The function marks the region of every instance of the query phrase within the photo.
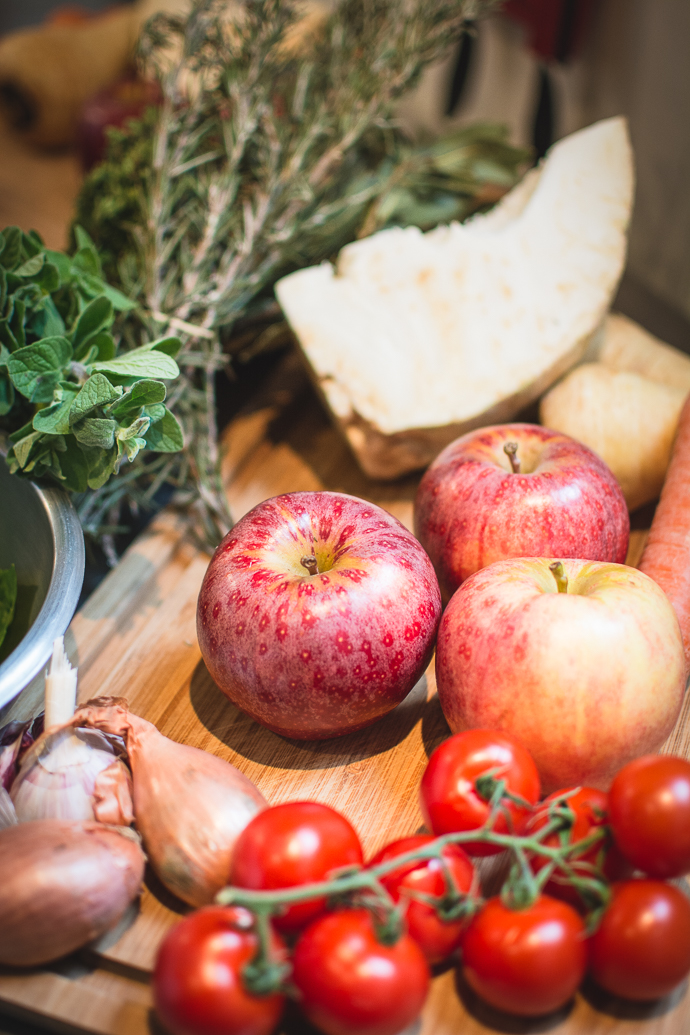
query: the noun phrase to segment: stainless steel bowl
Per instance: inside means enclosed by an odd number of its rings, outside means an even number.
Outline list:
[[[4,659],[0,665],[0,708],[14,698],[34,677],[46,663],[52,651],[53,640],[65,632],[76,608],[84,576],[85,555],[83,535],[77,515],[67,494],[59,488],[44,488],[10,475],[4,459],[0,456],[0,569],[15,565],[19,587],[16,617],[0,650]]]

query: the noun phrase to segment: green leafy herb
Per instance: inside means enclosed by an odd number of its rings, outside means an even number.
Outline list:
[[[0,426],[11,442],[7,458],[12,473],[50,479],[77,493],[102,488],[124,459],[134,459],[141,449],[158,449],[145,438],[153,420],[162,420],[162,414],[145,412],[146,406],[162,404],[168,392],[164,383],[180,375],[174,356],[182,345],[178,339],[166,337],[125,349],[112,333],[116,312],[131,311],[135,304],[102,280],[100,255],[85,229],[75,227],[76,253],[72,256],[46,249],[38,235],[9,226],[0,237]],[[170,452],[173,437],[167,436],[159,452]],[[129,436],[132,420],[140,420],[137,435]],[[127,447],[128,436],[137,440]]]
[[[8,569],[0,570],[0,645],[1,645],[12,622],[14,615],[17,596],[17,581],[15,568],[12,564]]]

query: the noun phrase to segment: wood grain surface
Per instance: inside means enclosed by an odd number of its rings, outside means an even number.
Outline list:
[[[133,711],[154,722],[166,735],[226,758],[249,776],[272,803],[298,798],[316,799],[341,809],[356,826],[368,855],[386,841],[421,829],[416,787],[430,752],[449,732],[436,698],[433,664],[406,700],[384,720],[364,731],[334,740],[310,743],[286,740],[264,729],[229,703],[213,683],[201,659],[195,633],[196,598],[209,558],[188,539],[182,519],[170,510],[160,514],[74,618],[66,639],[70,659],[79,666],[79,697],[81,701],[101,693],[126,696]],[[288,357],[251,403],[227,428],[224,472],[228,494],[236,519],[262,500],[283,491],[328,488],[354,493],[384,506],[410,527],[416,478],[382,484],[365,479],[325,415],[294,357]],[[151,1013],[149,975],[161,937],[185,910],[148,874],[139,907],[121,928],[63,966],[29,972],[0,971],[0,1007],[62,1031],[85,1031],[108,1035],[141,1035],[158,1030]],[[669,998],[648,1006],[631,1005],[587,987],[560,1013],[535,1021],[507,1017],[486,1007],[448,971],[435,979],[423,1016],[408,1035],[472,1035],[488,1032],[636,1035],[685,1035],[690,1029],[690,1001],[684,985]],[[1,717],[27,717],[41,709],[43,688],[40,677]],[[667,747],[677,753],[690,755],[690,720],[686,706]],[[629,562],[638,561],[646,533],[636,530],[631,539]]]

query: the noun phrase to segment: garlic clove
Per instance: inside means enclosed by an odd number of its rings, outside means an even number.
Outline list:
[[[135,821],[153,868],[166,887],[185,902],[197,907],[212,902],[217,892],[227,883],[235,841],[253,815],[267,806],[267,802],[253,783],[233,766],[208,752],[172,741],[160,733],[154,725],[130,713],[124,698],[98,698],[77,709],[74,721],[83,726],[92,726],[125,738],[132,775]]]
[[[18,823],[17,818],[13,803],[8,793],[0,782],[0,830]]]
[[[115,925],[139,892],[143,876],[145,857],[140,846],[133,837],[123,836],[118,830],[95,823],[79,823],[49,819],[9,826],[0,833],[0,965],[31,966],[54,960],[95,939]]]

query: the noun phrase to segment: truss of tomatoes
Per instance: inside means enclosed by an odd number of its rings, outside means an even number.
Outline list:
[[[395,1035],[413,1022],[424,1005],[432,970],[457,965],[461,982],[497,1010],[525,1016],[542,1016],[567,1005],[587,973],[610,994],[645,1002],[669,994],[690,972],[690,900],[667,880],[690,872],[690,762],[671,756],[644,756],[621,769],[607,794],[592,788],[567,788],[541,801],[539,779],[532,757],[516,739],[499,731],[473,730],[450,737],[431,756],[420,786],[422,812],[431,834],[391,842],[365,865],[358,836],[344,815],[315,802],[292,802],[269,808],[253,818],[238,839],[228,886],[213,905],[190,914],[169,932],[159,951],[153,984],[157,1014],[172,1035],[270,1035],[281,1020],[288,998],[324,1035]],[[473,858],[508,849],[514,862],[500,894],[483,900]]]

